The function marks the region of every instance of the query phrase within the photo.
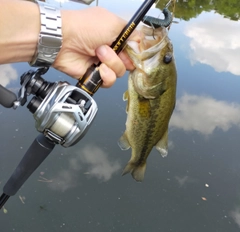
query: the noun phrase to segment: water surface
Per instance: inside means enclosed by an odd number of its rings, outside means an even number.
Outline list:
[[[94,97],[99,107],[97,118],[86,136],[76,145],[67,149],[57,146],[48,158],[30,178],[15,196],[10,198],[5,207],[9,213],[0,212],[1,231],[36,232],[57,232],[128,231],[138,231],[211,232],[239,231],[240,225],[240,156],[239,152],[240,124],[240,64],[240,36],[239,5],[238,1],[180,1],[176,3],[175,19],[178,23],[171,26],[169,36],[173,43],[178,72],[177,101],[176,107],[170,123],[169,134],[169,155],[163,159],[154,148],[149,156],[144,182],[140,184],[134,181],[130,175],[121,176],[122,169],[130,158],[131,151],[121,151],[117,145],[117,141],[125,129],[126,114],[122,94],[126,90],[128,73],[117,81],[112,88],[99,90]],[[34,119],[25,106],[14,110],[0,107],[1,132],[0,173],[0,187],[2,188],[34,139],[38,134],[34,126]],[[0,65],[1,84],[16,92],[19,87],[19,76],[30,68],[27,63]],[[97,4],[128,20],[143,2],[138,0],[99,0]],[[66,80],[73,84],[76,82],[66,75],[51,69],[44,77],[49,81]],[[88,6],[69,2],[55,3],[65,9],[92,7],[96,2]],[[166,2],[163,1],[149,11],[150,15],[161,17],[160,10]],[[43,177],[50,182],[42,182]]]

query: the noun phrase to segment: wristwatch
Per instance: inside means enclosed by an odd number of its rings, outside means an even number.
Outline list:
[[[51,66],[61,48],[62,44],[62,31],[61,26],[62,28],[61,19],[61,15],[60,11],[57,7],[47,4],[43,2],[35,1],[39,5],[40,13],[41,28],[40,30],[37,48],[34,56],[31,62],[29,62],[30,65],[35,67],[38,66]]]

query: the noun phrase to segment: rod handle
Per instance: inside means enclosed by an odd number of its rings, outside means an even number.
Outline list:
[[[94,64],[89,67],[84,75],[81,79],[76,85],[85,91],[90,95],[92,96],[99,88],[102,84],[103,82],[100,75],[99,69],[99,65],[96,65]]]

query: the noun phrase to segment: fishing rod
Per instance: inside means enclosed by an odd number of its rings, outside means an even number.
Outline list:
[[[127,24],[114,42],[112,43],[111,48],[118,54],[120,53],[124,46],[127,40],[133,31],[142,20],[145,15],[151,7],[155,2],[155,0],[145,0],[140,7]],[[99,88],[102,84],[102,80],[100,76],[99,69],[99,65],[100,67],[101,63],[100,61],[97,65],[93,64],[88,68],[86,72],[77,84],[77,86],[84,90],[89,94],[92,96]]]
[[[4,186],[3,193],[0,197],[0,210],[9,198],[17,193],[17,192],[25,182],[53,150],[56,144],[59,144],[66,148],[74,145],[82,139],[91,125],[97,113],[98,108],[96,103],[92,96],[102,84],[102,80],[100,76],[99,69],[100,62],[96,65],[94,64],[88,68],[84,75],[74,87],[67,82],[48,82],[42,76],[48,71],[49,67],[41,67],[24,73],[20,78],[21,87],[18,93],[18,97],[13,93],[0,85],[0,104],[7,108],[12,108],[16,109],[20,106],[25,105],[28,96],[33,95],[32,99],[28,103],[27,107],[32,114],[35,120],[35,127],[40,133],[31,145],[7,182]],[[123,48],[128,38],[147,12],[155,2],[155,0],[145,0],[140,7],[121,32],[111,46],[114,51],[118,54]]]

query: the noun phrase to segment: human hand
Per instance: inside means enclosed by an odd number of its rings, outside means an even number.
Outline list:
[[[99,7],[94,7],[78,11],[64,10],[61,12],[62,16],[62,22],[63,42],[62,47],[53,65],[53,67],[77,79],[82,77],[87,69],[89,67],[94,63],[103,62],[100,66],[100,74],[103,81],[102,87],[110,87],[115,82],[116,78],[124,75],[126,69],[130,70],[134,69],[130,59],[123,51],[118,55],[109,47],[126,25],[127,22],[108,11]],[[137,32],[134,31],[130,39],[136,40],[140,39]]]

